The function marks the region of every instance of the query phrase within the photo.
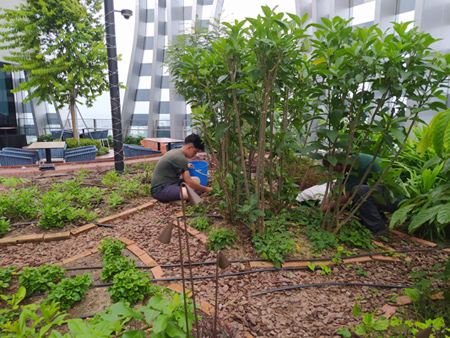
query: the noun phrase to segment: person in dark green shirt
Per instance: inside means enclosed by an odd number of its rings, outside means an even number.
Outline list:
[[[351,171],[351,164],[356,156],[350,155],[346,165],[343,163],[338,163],[334,166],[333,170],[338,173],[345,173],[344,181],[348,177],[347,183],[345,185],[345,192],[340,201],[340,205],[346,204],[356,189],[358,189],[356,194],[351,201],[356,204],[371,188],[368,184],[368,180],[373,177],[373,173],[383,173],[381,166],[376,161],[382,161],[378,158],[374,161],[371,167],[370,166],[374,158],[372,155],[364,154],[359,154],[355,164]],[[385,192],[385,188],[379,185],[376,189],[382,198],[381,200],[374,197],[372,193],[364,202],[358,210],[361,219],[361,223],[369,229],[373,235],[381,235],[387,232],[386,226],[387,218],[383,212],[395,212],[401,199],[399,198],[393,203]],[[336,204],[336,200],[332,200],[325,198],[320,209],[325,212],[328,208],[333,209]],[[323,165],[329,169],[331,165],[327,158],[330,156],[337,156],[341,153],[334,152],[334,154],[328,153],[324,156]],[[364,176],[370,167],[370,171],[366,177]]]
[[[162,202],[167,202],[179,200],[183,197],[183,199],[188,200],[188,195],[186,189],[180,187],[181,183],[184,182],[193,189],[204,192],[209,192],[213,188],[201,185],[199,177],[191,177],[189,171],[188,159],[192,158],[200,151],[204,151],[204,144],[200,137],[194,134],[187,136],[183,145],[180,149],[174,149],[164,154],[158,162],[152,174],[151,187],[151,192],[152,196]]]

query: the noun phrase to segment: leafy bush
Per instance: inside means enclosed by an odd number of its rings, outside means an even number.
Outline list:
[[[300,190],[304,190],[313,186],[326,177],[325,173],[316,172],[316,168],[317,164],[309,158],[303,157],[296,157],[293,161],[288,162],[286,165],[286,176],[294,178],[294,182],[298,185]]]
[[[198,231],[206,231],[210,230],[209,220],[207,216],[201,216],[195,218],[190,221],[189,225],[193,228]]]
[[[106,256],[110,258],[103,261],[104,266],[102,272],[101,277],[104,282],[108,282],[113,280],[114,276],[120,272],[129,270],[135,268],[135,261],[122,256]],[[109,259],[113,257],[113,259]]]
[[[133,198],[137,196],[142,188],[141,182],[140,181],[138,177],[135,177],[134,179],[122,181],[118,189],[119,190],[121,195],[125,198]]]
[[[266,227],[264,235],[259,233],[253,237],[252,241],[255,247],[257,253],[260,253],[262,258],[273,262],[276,268],[281,269],[281,263],[284,263],[286,256],[290,253],[295,252],[295,241],[291,239],[295,236],[293,234],[287,231],[281,231],[275,227]]]
[[[400,171],[400,176],[405,182],[408,198],[403,201],[399,208],[393,215],[390,223],[390,227],[402,226],[406,221],[408,225],[408,232],[427,239],[445,241],[445,239],[450,237],[450,213],[447,207],[450,193],[450,183],[448,183],[448,176],[450,173],[450,158],[449,154],[438,156],[432,144],[422,150],[419,146],[425,138],[424,133],[427,134],[429,127],[422,129],[413,129],[415,136],[418,140],[409,139],[398,159],[394,166],[394,168]]]
[[[8,287],[9,286],[9,282],[12,278],[15,270],[17,270],[16,269],[15,265],[14,267],[0,267],[0,291],[3,289]]]
[[[32,268],[24,267],[22,274],[19,278],[19,285],[25,287],[28,294],[38,293],[48,291],[54,288],[57,281],[65,276],[66,270],[59,267],[59,265],[44,265],[37,268]]]
[[[126,144],[128,144],[141,145],[140,141],[144,139],[144,137],[142,136],[136,136],[136,137],[129,135],[123,139],[123,143]]]
[[[226,247],[226,245],[231,245],[237,240],[237,235],[233,231],[226,228],[222,228],[214,227],[210,232],[207,242],[207,246],[208,250],[213,250],[215,251],[220,250]]]
[[[38,209],[37,198],[38,196],[37,187],[34,186],[29,188],[15,189],[11,189],[6,193],[2,194],[0,201],[0,210],[2,210],[2,215],[12,220],[32,220],[36,217],[38,213]]]
[[[106,201],[109,206],[111,209],[115,209],[117,208],[124,203],[125,199],[125,198],[121,196],[115,191],[111,191],[110,195],[107,201]]]
[[[107,186],[110,188],[120,184],[122,180],[121,176],[119,176],[115,170],[113,170],[107,172],[104,177],[101,181],[102,184]]]
[[[62,310],[67,310],[72,307],[75,302],[80,301],[84,299],[84,293],[89,290],[89,287],[94,286],[90,279],[93,275],[87,273],[82,276],[77,276],[74,278],[66,278],[61,281],[53,290],[49,291],[48,296],[45,302],[50,303],[54,301],[59,304]]]
[[[362,315],[360,306],[355,302],[353,310],[353,316],[358,317],[363,316],[363,323],[358,325],[354,328],[347,329],[345,328],[339,330],[336,332],[344,337],[353,337],[352,332],[353,332],[359,337],[381,337],[379,338],[387,337],[412,337],[421,330],[432,326],[432,332],[436,333],[443,328],[445,324],[442,318],[432,319],[427,320],[426,323],[418,321],[404,320],[393,316],[388,320],[383,316],[379,317],[375,316],[375,310],[372,314],[368,312]]]
[[[367,228],[356,221],[352,221],[354,222],[348,223],[342,227],[337,235],[337,239],[348,246],[360,248],[365,250],[369,250],[373,248],[371,241],[372,237],[371,232]]]
[[[10,226],[10,221],[5,219],[4,217],[0,217],[0,238],[4,236],[10,229],[9,224]]]
[[[109,154],[109,148],[105,147],[102,146],[102,148],[101,146],[97,153],[97,156],[100,156]]]
[[[81,147],[85,146],[94,145],[96,146],[99,151],[101,147],[101,143],[99,140],[89,139],[79,139],[78,141],[72,138],[68,138],[70,139],[66,139],[67,149],[69,149]]]
[[[45,135],[41,135],[37,137],[37,142],[52,142],[53,140],[52,134],[43,134]]]
[[[122,300],[130,304],[130,306],[134,306],[139,300],[143,300],[147,294],[154,293],[155,287],[150,284],[151,279],[147,274],[143,272],[136,269],[128,269],[130,270],[123,271],[115,275],[113,279],[113,285],[107,289],[111,296],[111,300],[114,302],[118,302]]]
[[[325,230],[316,224],[310,224],[306,226],[306,230],[302,230],[309,242],[312,246],[316,252],[318,252],[335,248],[337,244],[336,236],[332,233]]]
[[[127,244],[125,244],[116,238],[105,238],[101,239],[101,244],[98,248],[98,250],[104,255],[103,260],[108,260],[110,257],[115,256],[121,256],[121,250],[125,248]]]

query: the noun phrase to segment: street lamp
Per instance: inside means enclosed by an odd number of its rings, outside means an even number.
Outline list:
[[[117,54],[116,47],[115,30],[114,7],[113,0],[104,0],[105,19],[106,41],[108,64],[110,95],[111,111],[113,138],[115,169],[119,174],[124,174],[124,161],[122,135],[122,124],[120,106],[120,97],[118,73]],[[122,10],[121,13],[127,20],[132,14],[132,10]]]

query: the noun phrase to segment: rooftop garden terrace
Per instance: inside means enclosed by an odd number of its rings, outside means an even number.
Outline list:
[[[314,25],[314,36],[306,36],[305,18],[279,14],[264,6],[264,16],[218,27],[216,31],[188,34],[170,48],[168,65],[179,93],[191,102],[196,127],[201,130],[209,151],[202,156],[210,163],[209,184],[214,189],[201,204],[186,209],[175,202],[165,204],[152,201],[116,218],[106,214],[126,197],[146,201],[151,171],[149,166],[133,169],[121,177],[110,171],[91,173],[81,172],[58,183],[50,176],[25,182],[5,178],[1,208],[10,214],[1,221],[6,247],[0,255],[5,293],[14,298],[5,297],[2,327],[10,336],[28,331],[39,336],[51,329],[53,337],[69,337],[101,331],[105,336],[212,337],[211,306],[219,295],[219,332],[222,337],[377,336],[411,337],[417,333],[445,337],[449,331],[450,320],[448,311],[450,270],[449,255],[449,123],[450,115],[443,100],[447,83],[449,57],[432,50],[433,37],[402,24],[395,24],[392,31],[382,32],[376,27],[365,28],[351,27],[342,18],[324,19],[322,25]],[[370,179],[371,192],[381,185],[393,196],[404,196],[401,206],[390,217],[388,233],[374,238],[359,221],[358,203],[344,203],[324,212],[315,205],[298,206],[295,198],[301,190],[324,180],[330,193],[333,179],[338,179],[334,197],[345,192],[344,176],[335,169],[343,158],[329,155],[330,170],[322,166],[323,153],[338,149],[356,158],[364,153],[380,158],[381,172]],[[185,312],[180,296],[167,290],[182,288],[168,284],[191,278],[182,276],[181,259],[188,254],[195,280],[188,284],[204,318],[196,325],[190,301]],[[26,268],[57,264],[69,271],[70,279],[57,282],[68,273],[48,266],[35,274],[55,276],[41,295],[25,300],[25,307],[17,304],[31,285],[24,276],[35,273]],[[43,225],[38,242],[25,230],[8,230],[18,219]],[[233,262],[214,284],[217,254],[219,250]],[[157,240],[169,222],[178,230],[166,247]],[[422,110],[438,112],[428,127],[417,127]],[[49,236],[49,221],[54,221],[68,237]],[[69,305],[67,286],[75,284],[80,292]],[[68,311],[68,321],[44,313],[56,314],[56,306]],[[96,314],[89,322],[73,317]],[[22,231],[20,238],[14,239],[13,232]],[[133,280],[133,290],[123,290]],[[23,211],[34,208],[31,217]],[[114,259],[108,259],[108,253],[115,252]],[[6,187],[18,183],[14,190]]]

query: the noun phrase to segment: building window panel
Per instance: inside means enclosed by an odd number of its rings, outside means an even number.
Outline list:
[[[186,6],[188,7],[184,7],[184,19],[190,21],[192,16],[192,7],[190,6]]]
[[[408,12],[416,10],[415,9],[415,0],[399,0],[399,14]]]
[[[147,36],[145,37],[144,48],[146,50],[153,50],[154,38],[153,36]]]
[[[138,89],[136,92],[136,97],[135,101],[147,101],[147,103],[150,99],[150,89]]]
[[[170,102],[161,102],[160,105],[160,114],[170,114]]]
[[[162,88],[164,89],[169,88],[169,76],[163,76],[162,79]]]
[[[152,64],[153,63],[142,63],[141,65],[140,74],[138,75],[143,76],[151,76]]]
[[[147,18],[146,22],[149,23],[153,23],[154,21],[154,9],[148,9],[147,12]]]

